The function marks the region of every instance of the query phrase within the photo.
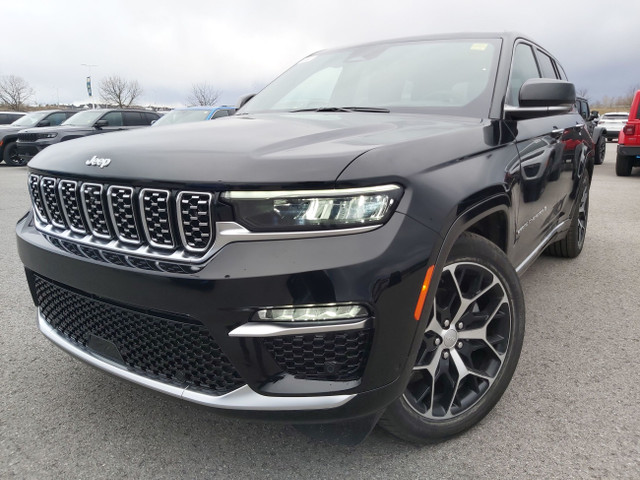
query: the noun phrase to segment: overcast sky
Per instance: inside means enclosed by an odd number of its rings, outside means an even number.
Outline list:
[[[94,83],[94,97],[98,92],[97,85],[102,78],[111,75],[138,80],[145,92],[139,103],[179,106],[185,103],[193,84],[207,81],[222,92],[220,103],[235,104],[239,96],[256,91],[298,60],[316,50],[382,39],[446,32],[500,31],[513,30],[527,34],[557,57],[578,89],[587,89],[592,101],[608,96],[619,96],[640,82],[640,0],[618,0],[610,4],[601,0],[564,1],[560,0],[459,0],[439,1],[421,0],[238,0],[220,1],[106,0],[100,1],[0,0],[1,37],[0,75],[19,75],[35,89],[37,103],[77,102],[86,101],[85,77],[91,73]]]

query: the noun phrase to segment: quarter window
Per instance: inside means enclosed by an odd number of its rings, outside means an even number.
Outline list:
[[[553,65],[553,60],[547,55],[539,50],[537,52],[539,62],[543,77],[546,78],[556,79],[558,78]]]

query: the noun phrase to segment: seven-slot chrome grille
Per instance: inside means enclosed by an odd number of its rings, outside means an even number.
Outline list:
[[[212,246],[215,235],[215,226],[213,218],[213,195],[207,192],[187,191],[176,191],[79,181],[51,176],[30,174],[28,180],[29,190],[40,229],[50,236],[81,243],[78,252],[92,259],[96,252],[85,253],[84,248],[94,246],[98,248],[102,260],[107,255],[114,255],[108,250],[124,251],[129,259],[130,255],[173,260],[183,258],[196,259],[203,256]],[[106,259],[111,263],[123,263],[114,259]],[[134,257],[134,261],[142,260]]]

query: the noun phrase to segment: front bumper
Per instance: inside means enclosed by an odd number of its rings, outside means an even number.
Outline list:
[[[200,271],[190,274],[146,271],[114,264],[108,265],[75,255],[51,243],[36,229],[31,212],[17,226],[19,253],[26,268],[35,303],[39,304],[35,278],[41,278],[88,300],[160,318],[176,318],[199,326],[213,338],[242,380],[242,385],[225,393],[195,387],[183,378],[167,378],[121,363],[90,346],[78,343],[69,332],[54,327],[40,308],[39,325],[45,335],[64,350],[86,362],[119,377],[164,393],[244,417],[295,422],[322,422],[360,417],[381,410],[402,393],[418,344],[420,328],[413,315],[429,258],[439,239],[436,234],[404,215],[395,214],[385,226],[363,234],[294,240],[239,242],[226,245],[212,257]],[[325,345],[321,331],[306,333],[289,325],[279,326],[289,331],[281,335],[264,333],[264,327],[250,321],[256,309],[268,306],[324,304],[329,303],[355,303],[366,305],[371,315],[356,328],[367,328],[372,332],[362,366],[357,375],[344,379],[324,373],[321,359]],[[291,358],[281,358],[265,345],[265,340],[274,337],[301,338],[306,347],[290,342],[284,348],[289,354],[295,348],[310,348],[317,365],[301,369],[291,364]],[[324,327],[335,333],[357,327],[314,322],[313,327]],[[303,352],[292,360],[308,359]],[[303,369],[315,370],[307,375]]]

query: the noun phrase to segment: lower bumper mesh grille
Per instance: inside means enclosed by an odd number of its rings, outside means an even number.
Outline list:
[[[116,358],[107,357],[120,363],[134,373],[173,385],[206,391],[210,394],[226,394],[245,384],[230,362],[202,324],[176,321],[127,309],[91,298],[58,286],[35,275],[35,287],[38,304],[45,319],[58,333],[74,343],[88,350],[94,350],[95,345],[107,345],[117,348]],[[103,350],[96,352],[104,355]]]
[[[373,334],[371,328],[366,330],[350,331],[320,334],[297,335],[267,338],[263,340],[265,347],[284,371],[300,379],[335,381],[344,381],[357,380],[362,376],[369,355]]]

